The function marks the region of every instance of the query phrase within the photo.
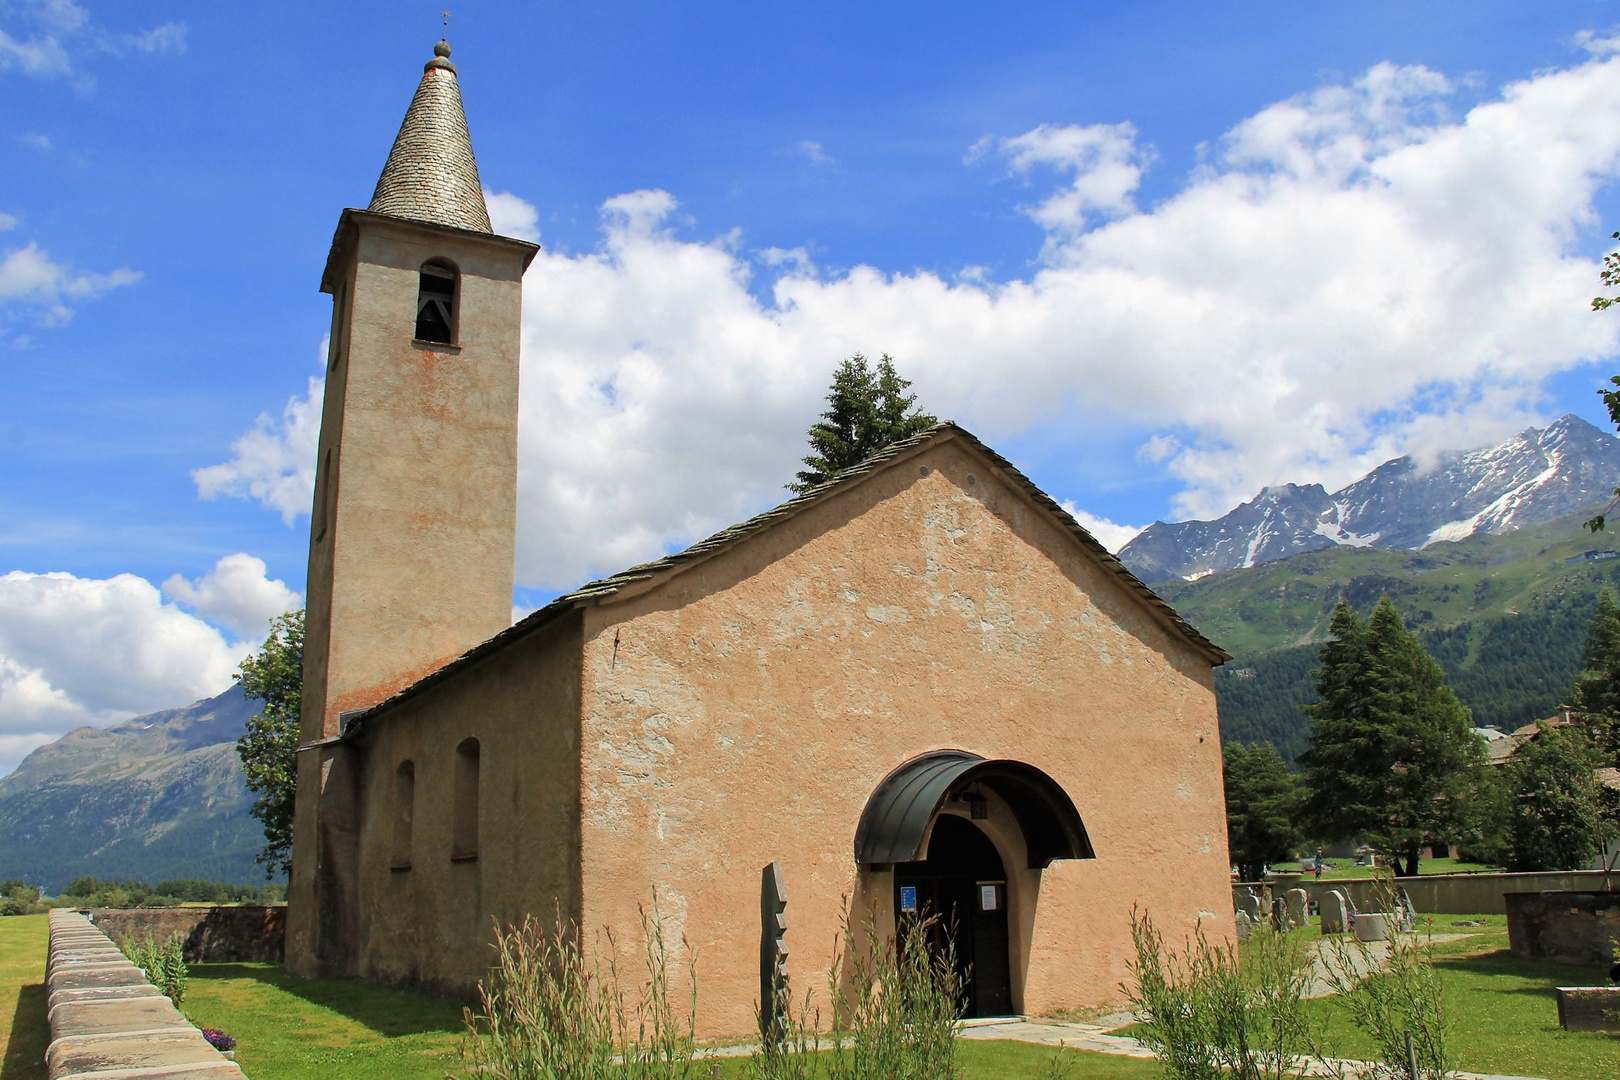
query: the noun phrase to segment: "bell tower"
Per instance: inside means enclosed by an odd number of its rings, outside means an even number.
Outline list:
[[[357,822],[353,752],[341,742],[344,714],[374,706],[509,626],[514,570],[521,279],[538,246],[492,233],[448,43],[441,41],[428,62],[367,209],[342,211],[320,286],[334,301],[311,524],[300,746],[285,961],[301,975],[353,973]]]

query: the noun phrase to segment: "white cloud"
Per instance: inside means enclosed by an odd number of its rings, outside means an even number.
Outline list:
[[[1024,134],[1009,138],[981,140],[969,154],[970,162],[993,151],[1006,157],[1013,171],[1026,176],[1041,165],[1073,176],[1068,184],[1028,211],[1031,217],[1050,233],[1049,248],[1076,236],[1098,220],[1118,217],[1135,210],[1133,195],[1153,154],[1136,146],[1136,130],[1130,123],[1057,126],[1046,123]]]
[[[1104,517],[1097,516],[1078,508],[1071,500],[1065,500],[1061,505],[1071,516],[1109,551],[1115,553],[1143,530],[1144,526],[1122,525]]]
[[[177,573],[163,583],[162,592],[171,599],[191,608],[203,617],[226,628],[236,639],[257,645],[266,636],[272,619],[302,605],[302,596],[288,588],[283,581],[267,579],[267,565],[259,558],[243,553],[223,556],[206,575],[191,582]]]
[[[812,164],[821,165],[836,164],[835,159],[828,155],[820,143],[812,140],[801,140],[796,145],[796,152],[809,160]]]
[[[71,318],[73,312],[63,301],[67,299],[93,299],[111,289],[132,284],[142,279],[140,273],[123,267],[106,274],[75,273],[68,265],[52,260],[48,253],[39,249],[36,243],[30,242],[27,246],[9,251],[0,260],[0,301],[15,301],[38,305],[44,309],[44,319],[47,324],[59,324]]]
[[[85,60],[94,53],[119,55],[134,52],[150,55],[185,52],[187,29],[184,23],[170,22],[136,33],[113,33],[94,25],[88,11],[71,0],[21,0],[12,4],[0,3],[0,16],[11,22],[13,30],[26,25],[25,37],[17,37],[0,27],[0,71],[17,70],[26,75],[72,77],[78,89],[88,91],[95,83],[83,70]]]
[[[854,352],[893,354],[931,412],[956,418],[993,443],[1051,421],[1099,417],[1141,432],[1142,456],[1180,480],[1179,515],[1219,514],[1269,483],[1321,481],[1332,489],[1389,456],[1481,444],[1538,419],[1544,378],[1616,352],[1620,323],[1588,312],[1598,270],[1575,246],[1597,227],[1593,196],[1620,173],[1620,56],[1605,55],[1505,87],[1498,98],[1451,117],[1448,80],[1427,69],[1379,65],[1347,85],[1325,86],[1263,110],[1234,127],[1176,192],[1148,210],[1134,206],[1137,184],[1150,159],[1128,125],[1047,126],[979,144],[1032,181],[1048,165],[1061,173],[1055,191],[1029,211],[1047,232],[1043,264],[1024,279],[995,283],[980,274],[887,273],[865,266],[830,276],[780,250],[759,261],[776,275],[762,301],[748,290],[752,265],[729,236],[701,243],[674,234],[676,202],[667,191],[635,191],[604,202],[602,247],[584,255],[539,254],[526,277],[520,451],[519,583],[562,588],[701,536],[781,497],[834,363]],[[307,434],[274,475],[313,475],[314,411]],[[277,498],[274,484],[239,488],[290,515],[308,505],[307,481],[296,503]],[[277,445],[292,447],[290,410]]]
[[[18,223],[18,219],[16,216],[2,212],[0,212],[0,231],[8,231],[14,229]]]
[[[497,234],[539,243],[538,213],[535,207],[514,194],[490,192],[486,190],[484,195],[493,230]]]
[[[191,474],[202,499],[213,499],[222,495],[254,499],[278,511],[289,526],[299,514],[307,514],[312,504],[324,383],[324,377],[310,377],[305,395],[287,400],[279,419],[261,413],[253,427],[232,444],[233,456],[230,461],[197,469]]]
[[[30,132],[18,136],[18,144],[26,148],[47,152],[53,147],[50,137],[44,133]]]
[[[249,650],[248,644],[231,645],[215,627],[167,602],[150,582],[127,573],[107,579],[80,578],[66,573],[34,574],[16,571],[0,576],[0,774],[9,771],[32,746],[84,724],[102,725],[217,694],[230,686],[235,666]]]

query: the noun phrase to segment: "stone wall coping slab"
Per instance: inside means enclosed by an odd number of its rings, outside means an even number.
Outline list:
[[[58,909],[49,913],[50,937],[47,966],[48,1016],[51,1040],[44,1055],[49,1080],[158,1080],[165,1077],[183,1077],[187,1080],[244,1076],[237,1065],[223,1057],[184,1016],[82,913]]]

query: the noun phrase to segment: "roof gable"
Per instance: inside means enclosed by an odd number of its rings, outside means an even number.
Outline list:
[[[998,472],[1007,487],[1024,495],[1105,571],[1113,575],[1131,596],[1173,633],[1217,665],[1232,657],[1206,638],[1136,576],[1055,501],[1004,458],[955,422],[944,421],[917,435],[894,444],[831,479],[771,509],[698,542],[681,551],[592,582],[559,597],[487,641],[357,718],[378,712],[570,612],[611,598],[637,595],[771,529],[819,503],[909,459],[931,445],[946,439],[955,440]]]

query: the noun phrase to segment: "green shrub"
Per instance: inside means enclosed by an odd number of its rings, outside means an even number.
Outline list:
[[[954,943],[954,927],[946,927],[944,949],[930,949],[929,932],[939,925],[939,917],[902,917],[896,939],[881,939],[875,928],[875,918],[869,915],[859,939],[846,916],[829,975],[833,996],[831,1043],[834,1052],[826,1058],[830,1080],[952,1080],[961,1074],[956,1061],[957,1021],[964,989],[957,966]]]
[[[1378,949],[1349,935],[1336,935],[1325,943],[1321,953],[1326,983],[1342,1000],[1354,1024],[1372,1039],[1378,1049],[1378,1066],[1375,1072],[1362,1074],[1372,1080],[1443,1080],[1455,1064],[1445,1045],[1449,1019],[1438,974],[1433,967],[1433,945],[1429,935],[1400,925],[1393,915],[1389,917],[1390,935],[1386,949]],[[1400,910],[1392,877],[1385,875],[1376,886],[1377,906],[1388,913]],[[1411,1065],[1415,1057],[1416,1076]]]
[[[185,936],[177,933],[160,943],[150,933],[139,939],[129,935],[121,935],[117,943],[118,947],[130,961],[143,970],[149,982],[165,994],[177,1008],[185,998],[189,972],[183,956]]]
[[[1262,920],[1244,953],[1242,965],[1235,945],[1210,943],[1200,924],[1181,955],[1166,951],[1162,936],[1146,914],[1132,909],[1132,934],[1135,956],[1130,968],[1134,981],[1123,988],[1146,1027],[1137,1037],[1154,1052],[1171,1080],[1218,1080],[1229,1074],[1242,1080],[1272,1080],[1305,1074],[1307,1056],[1324,1056],[1320,1034],[1308,1020],[1305,1002],[1311,979],[1311,955],[1298,937],[1279,933]]]
[[[37,888],[27,885],[23,879],[10,879],[0,883],[0,916],[33,914],[44,910],[41,900],[41,891]]]

